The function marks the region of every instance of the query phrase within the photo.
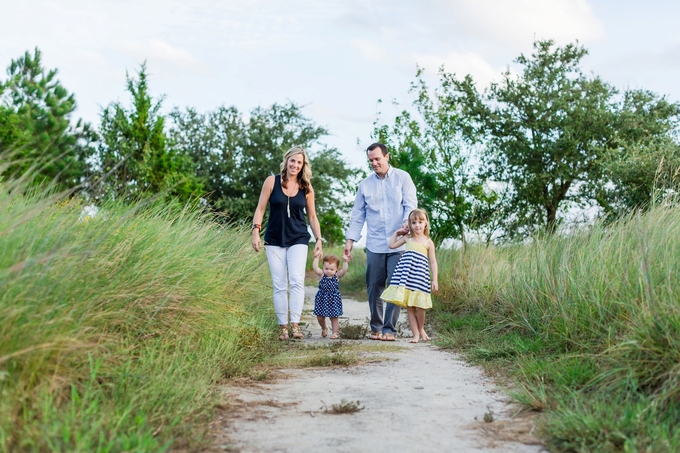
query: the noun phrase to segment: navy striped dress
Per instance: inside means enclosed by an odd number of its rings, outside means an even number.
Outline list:
[[[431,280],[427,245],[418,243],[409,239],[406,244],[406,248],[393,274],[388,287],[381,295],[382,300],[404,307],[416,307],[427,309],[432,308],[431,294]]]

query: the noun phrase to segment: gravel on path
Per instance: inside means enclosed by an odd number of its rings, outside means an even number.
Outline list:
[[[469,366],[454,354],[442,350],[428,343],[410,344],[407,337],[388,344],[399,346],[398,350],[375,352],[362,365],[350,367],[291,369],[280,370],[276,381],[245,386],[229,385],[223,390],[230,409],[213,429],[214,437],[213,451],[301,453],[311,451],[359,453],[384,451],[407,452],[545,452],[532,435],[533,423],[529,417],[512,417],[514,408],[509,404],[508,399],[477,367]],[[305,329],[312,335],[303,343],[334,342],[320,337],[320,329],[311,311],[315,288],[307,288]],[[352,324],[364,323],[368,314],[368,303],[345,299],[343,303],[344,317]],[[362,411],[345,414],[333,414],[330,409],[343,402],[359,402]],[[369,347],[388,343],[366,340],[353,342]]]

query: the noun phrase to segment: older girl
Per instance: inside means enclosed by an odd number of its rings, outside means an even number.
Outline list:
[[[302,339],[303,335],[298,326],[304,302],[304,282],[307,251],[310,238],[305,219],[305,211],[315,238],[314,257],[322,257],[322,248],[320,226],[315,210],[314,193],[310,182],[311,176],[311,168],[307,154],[302,147],[294,147],[285,153],[280,174],[268,177],[264,182],[257,207],[253,217],[252,234],[252,247],[258,253],[262,248],[260,237],[261,223],[268,203],[270,210],[264,241],[264,247],[268,260],[274,288],[274,306],[280,330],[279,340],[289,339],[288,325],[289,315],[292,335],[296,339]]]

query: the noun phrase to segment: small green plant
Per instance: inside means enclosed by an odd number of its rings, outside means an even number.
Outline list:
[[[359,400],[355,401],[347,401],[343,398],[340,403],[334,404],[332,405],[331,409],[327,409],[326,413],[327,412],[334,414],[347,414],[359,412],[365,408],[360,402]]]
[[[353,340],[360,340],[365,338],[368,333],[369,329],[368,321],[362,324],[358,324],[350,325],[349,320],[345,320],[340,323],[340,338],[344,339]]]

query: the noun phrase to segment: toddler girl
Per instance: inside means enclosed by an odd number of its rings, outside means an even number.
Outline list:
[[[315,274],[321,277],[315,300],[314,312],[321,328],[321,336],[325,338],[327,334],[326,316],[330,318],[332,329],[332,334],[329,339],[339,339],[339,322],[338,318],[343,314],[342,307],[342,299],[339,290],[339,279],[343,277],[346,273],[348,268],[348,261],[345,259],[343,266],[340,270],[340,261],[337,255],[326,255],[323,259],[323,270],[318,267],[319,258],[315,257],[313,261],[313,267]]]
[[[417,343],[421,340],[426,341],[430,339],[424,330],[425,310],[432,307],[430,291],[438,292],[438,269],[434,244],[429,236],[430,228],[428,215],[423,209],[414,209],[408,216],[408,228],[402,228],[396,231],[391,238],[388,246],[393,249],[406,244],[406,248],[395,269],[388,287],[380,297],[385,301],[407,308],[409,325],[413,333],[413,339],[409,342]]]

